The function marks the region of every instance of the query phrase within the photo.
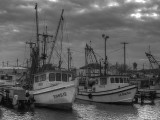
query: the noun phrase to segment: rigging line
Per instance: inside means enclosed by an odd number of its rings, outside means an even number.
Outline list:
[[[102,56],[95,52],[94,53],[102,59],[103,57]]]
[[[81,53],[86,53],[84,52],[78,51],[71,48],[70,50]]]
[[[123,47],[112,51],[107,54],[110,54],[118,51],[122,49],[123,49]]]

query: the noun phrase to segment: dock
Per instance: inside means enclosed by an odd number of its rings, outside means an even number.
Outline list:
[[[150,101],[151,104],[154,104],[154,101],[156,97],[156,91],[155,90],[147,89],[139,89],[137,92],[136,96],[135,94],[134,102],[137,103],[144,104],[146,100]]]

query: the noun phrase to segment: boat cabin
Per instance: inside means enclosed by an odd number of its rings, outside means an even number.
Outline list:
[[[83,90],[87,89],[85,90],[89,89],[93,91],[97,91],[110,90],[119,88],[124,87],[129,85],[129,77],[125,76],[119,76],[111,75],[113,76],[102,77],[104,76],[94,77],[89,78],[85,77],[80,77],[79,80],[79,89]]]
[[[34,80],[34,86],[33,84],[34,89],[39,89],[51,86],[55,86],[58,85],[58,84],[63,82],[64,83],[68,83],[66,82],[72,81],[72,73],[67,71],[56,71],[52,72],[48,71],[50,72],[46,72],[40,73],[35,75]]]
[[[12,86],[16,85],[17,81],[20,76],[16,75],[4,74],[0,74],[0,87],[8,86]]]

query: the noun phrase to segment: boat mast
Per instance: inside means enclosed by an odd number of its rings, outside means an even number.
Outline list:
[[[106,67],[107,62],[106,49],[106,42],[109,37],[110,36],[108,36],[104,34],[102,34],[103,39],[104,37],[105,43],[105,52],[104,61],[105,59],[104,64],[105,65],[104,68],[105,66],[104,70],[104,74],[106,77],[106,73],[107,65]]]
[[[68,70],[72,69],[71,68],[71,57],[72,59],[71,55],[70,48],[66,49],[68,50]]]
[[[36,14],[36,31],[37,45],[37,52],[38,56],[37,54],[38,58],[38,59],[37,63],[38,61],[37,65],[38,65],[37,67],[39,67],[39,25],[38,16],[38,4],[36,2],[35,6]]]
[[[47,43],[48,37],[52,37],[51,38],[54,36],[48,34],[47,31],[47,27],[46,25],[46,29],[45,33],[41,34],[38,34],[43,37],[43,48],[42,52],[43,50],[41,58],[43,61],[43,65],[46,64],[47,53],[46,50]]]

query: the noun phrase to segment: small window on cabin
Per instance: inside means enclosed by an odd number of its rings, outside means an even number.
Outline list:
[[[61,73],[56,73],[56,81],[61,81]]]
[[[68,81],[72,80],[71,79],[71,74],[68,74]]]
[[[35,82],[39,82],[39,77],[37,75],[35,78]]]
[[[46,74],[43,74],[42,77],[42,81],[45,81],[46,79]]]
[[[107,83],[107,82],[106,78],[100,78],[100,85],[106,85]]]
[[[2,74],[1,79],[4,80],[4,75],[3,76]]]
[[[49,81],[55,81],[55,73],[50,73],[49,76]]]
[[[111,83],[114,83],[114,78],[111,78]]]
[[[127,83],[127,78],[124,78],[124,83]]]
[[[40,81],[44,81],[45,79],[45,74],[41,75],[40,76]]]
[[[115,82],[118,83],[119,83],[119,78],[115,78]]]
[[[127,83],[129,83],[129,78],[127,78]]]
[[[12,76],[8,76],[8,79],[11,80],[12,80],[13,77]]]
[[[123,78],[120,78],[120,83],[123,83]]]
[[[67,82],[67,74],[62,74],[62,80],[63,82]]]
[[[2,75],[1,78],[3,80],[12,80],[12,76],[4,75]]]

